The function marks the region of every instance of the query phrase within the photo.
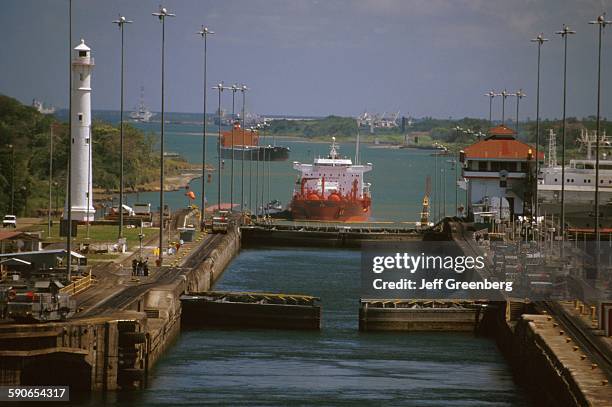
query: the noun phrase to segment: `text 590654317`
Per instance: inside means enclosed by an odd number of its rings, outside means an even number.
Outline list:
[[[9,401],[69,401],[69,386],[0,386],[0,402]]]

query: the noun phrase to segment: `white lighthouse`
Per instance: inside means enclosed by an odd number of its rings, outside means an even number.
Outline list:
[[[72,72],[72,84],[71,88],[72,110],[71,140],[72,144],[71,159],[71,203],[72,221],[94,221],[94,213],[92,187],[92,160],[91,127],[91,75],[95,61],[91,56],[91,51],[82,38],[80,44],[74,48],[74,55],[71,66]]]

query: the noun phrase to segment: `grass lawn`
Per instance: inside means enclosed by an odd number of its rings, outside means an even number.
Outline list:
[[[76,243],[101,242],[116,242],[118,237],[118,225],[89,225],[89,240],[87,237],[87,225],[78,225],[77,232],[77,236],[72,240]],[[26,231],[42,231],[42,235],[43,241],[47,243],[52,242],[58,242],[65,241],[65,237],[59,237],[59,222],[55,219],[51,231],[51,237],[47,237],[47,227],[45,223],[28,227]],[[139,245],[139,241],[138,236],[140,232],[140,227],[128,228],[124,225],[123,236],[127,239],[128,249],[133,249]],[[155,236],[158,232],[158,228],[143,228],[144,240]]]

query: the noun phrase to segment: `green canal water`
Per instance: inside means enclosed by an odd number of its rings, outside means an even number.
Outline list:
[[[293,405],[404,405],[429,406],[528,406],[523,391],[514,384],[508,367],[492,341],[469,334],[419,333],[359,333],[358,328],[359,270],[360,255],[358,251],[324,250],[257,249],[243,251],[228,268],[217,289],[304,293],[320,296],[323,304],[323,325],[320,332],[308,332],[273,330],[196,330],[183,332],[152,372],[149,389],[128,396],[124,401],[141,405]]]
[[[358,332],[358,313],[360,252],[347,250],[287,249],[270,248],[244,251],[230,264],[216,289],[300,293],[322,297],[323,324],[321,332],[306,332],[263,330],[197,330],[183,332],[153,370],[149,387],[142,391],[112,395],[106,400],[92,400],[93,404],[154,405],[331,405],[500,406],[529,406],[524,392],[513,381],[508,366],[492,341],[468,334],[444,333],[362,333]],[[362,145],[361,162],[372,162],[375,169],[365,177],[372,185],[374,220],[400,222],[418,220],[427,175],[434,177],[437,160],[426,151],[381,149]],[[292,149],[289,162],[272,163],[271,198],[280,200],[285,204],[289,201],[296,177],[291,161],[311,162],[314,156],[327,154],[329,145],[324,143],[306,143],[295,140],[276,140]],[[194,163],[201,159],[200,126],[168,124],[167,150],[178,152]],[[437,169],[444,162],[450,176],[446,179],[447,213],[455,212],[454,172],[446,161],[449,157],[439,157]],[[166,200],[174,209],[186,205],[184,191],[166,192]],[[222,201],[228,202],[230,160],[225,161]],[[215,203],[218,177],[215,173],[212,184],[207,184],[208,203]],[[216,138],[208,138],[209,161],[216,163]],[[143,193],[137,198],[141,201],[158,202],[158,193]],[[354,144],[341,143],[341,154],[354,156]],[[190,188],[200,192],[202,180],[194,180]],[[159,124],[140,124],[144,129],[157,131]],[[240,180],[237,176],[235,190],[238,198],[240,191]],[[236,161],[235,174],[240,175],[240,161]],[[130,202],[138,199],[132,194]]]
[[[362,144],[360,148],[360,163],[373,163],[373,170],[365,175],[365,180],[372,184],[372,221],[414,222],[419,219],[427,176],[431,177],[432,190],[436,189],[435,174],[437,178],[439,187],[436,202],[440,202],[440,213],[443,214],[444,202],[442,191],[446,191],[446,213],[452,215],[455,211],[455,170],[451,162],[447,162],[455,157],[433,157],[431,151],[422,150],[381,148],[372,144]],[[268,194],[266,178],[265,203],[270,198],[279,200],[285,205],[290,201],[298,172],[292,168],[293,161],[311,163],[315,157],[328,155],[329,143],[277,138],[275,144],[288,146],[291,150],[288,162],[270,162],[270,190]],[[166,124],[166,151],[179,153],[192,163],[201,163],[202,145],[201,126],[186,124]],[[256,162],[245,161],[244,198],[245,203],[251,197],[252,206],[255,207],[256,175]],[[225,159],[221,175],[221,202],[230,202],[230,187],[231,159]],[[234,164],[234,203],[240,203],[242,190],[242,161],[236,160]],[[165,202],[175,209],[187,206],[185,191],[165,192]],[[142,193],[128,195],[128,205],[137,200],[152,203],[153,208],[157,208],[159,200],[159,193]],[[218,171],[214,171],[211,182],[206,184],[206,196],[209,204],[217,204]],[[217,168],[217,137],[207,137],[207,162]],[[355,143],[342,142],[340,146],[340,153],[354,159]],[[191,181],[190,188],[197,194],[196,205],[200,202],[202,182],[201,178]],[[159,130],[159,123],[138,123],[138,127],[154,133]],[[459,205],[464,202],[465,192],[458,190],[457,201]],[[269,135],[262,138],[262,144],[272,144],[273,140]],[[263,164],[260,164],[260,187],[265,180],[261,177]],[[362,136],[362,140],[369,140],[369,136]],[[209,130],[214,134],[216,127]],[[266,175],[268,170],[268,163],[266,163]]]

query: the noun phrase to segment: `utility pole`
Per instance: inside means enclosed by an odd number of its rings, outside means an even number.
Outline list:
[[[201,31],[197,32],[204,40],[204,50],[203,73],[203,130],[202,153],[202,176],[201,209],[201,230],[203,231],[205,227],[206,200],[205,196],[206,176],[206,131],[207,123],[206,119],[207,105],[207,36],[215,33],[209,30],[208,28],[202,25]]]
[[[222,181],[221,164],[221,127],[222,123],[221,108],[221,95],[223,91],[230,88],[224,87],[223,81],[212,88],[218,90],[218,186],[217,190],[218,194],[217,199],[217,211],[221,210],[221,185]]]
[[[570,34],[575,34],[575,31],[569,29],[568,25],[564,25],[562,30],[555,33],[561,35],[564,42],[564,54],[563,77],[563,91],[562,136],[562,153],[561,164],[562,168],[561,183],[561,199],[560,234],[562,242],[561,247],[561,256],[563,256],[563,242],[565,238],[565,172],[566,126],[566,115],[567,77],[567,40]]]
[[[536,175],[535,200],[535,209],[531,212],[535,214],[536,224],[539,215],[538,190],[537,186],[539,173],[539,156],[540,134],[540,71],[541,49],[542,44],[548,40],[543,37],[543,33],[540,33],[537,37],[531,40],[531,42],[536,42],[538,45],[537,70],[537,84],[536,107],[536,165],[535,169]]]
[[[239,88],[235,83],[229,88],[232,92],[232,112],[231,121],[232,119],[231,128],[231,161],[230,176],[231,180],[230,187],[230,206],[229,211],[233,213],[234,195],[234,172],[235,150],[235,142],[234,138],[235,130],[235,95]]]
[[[164,221],[164,141],[165,113],[165,97],[164,99],[165,83],[165,17],[174,17],[176,14],[169,13],[166,8],[160,6],[159,11],[151,14],[154,16],[158,17],[162,24],[161,62],[161,129],[160,152],[160,215],[159,238],[159,254],[158,261],[160,268],[163,263],[163,243]]]
[[[245,122],[245,109],[246,91],[249,90],[246,85],[243,84],[239,89],[242,93],[242,123],[241,127],[242,135],[242,142],[241,167],[241,205],[240,203],[241,212],[244,212],[244,171],[245,151],[246,147],[245,138],[246,133]]]
[[[519,131],[519,108],[520,100],[527,95],[520,89],[513,95],[516,96],[516,133],[518,137]]]
[[[68,151],[67,201],[66,205],[67,217],[66,249],[67,253],[67,278],[69,283],[71,282],[72,272],[71,262],[72,262],[71,248],[72,226],[72,198],[71,194],[72,168],[72,112],[72,40],[72,0],[69,0],[69,35],[68,46],[69,62],[68,66],[69,92],[69,113],[68,136],[68,142],[69,146]],[[14,172],[14,164],[13,166],[13,174]],[[11,199],[13,202],[13,194]],[[12,183],[14,184],[14,178]]]
[[[499,94],[496,94],[494,90],[492,90],[484,94],[485,97],[486,95],[489,99],[489,126],[492,127],[492,105],[493,99]]]
[[[505,89],[500,93],[495,96],[502,96],[502,126],[505,126],[505,104],[506,98],[510,96],[514,96],[515,95],[506,91],[508,90]]]
[[[596,128],[596,168],[595,201],[595,234],[597,245],[597,250],[599,254],[600,242],[600,211],[599,188],[600,184],[599,173],[600,147],[600,143],[601,137],[600,133],[601,129],[600,118],[601,96],[601,63],[602,41],[602,34],[606,25],[612,22],[605,19],[605,12],[602,15],[598,16],[596,20],[589,23],[590,24],[598,24],[598,60],[597,83],[597,105]]]
[[[48,230],[47,237],[51,237],[52,221],[51,215],[52,207],[52,194],[53,172],[53,143],[54,131],[53,133],[54,124],[51,124],[50,129],[50,136],[49,140],[50,144],[49,161],[49,175],[48,190],[49,194],[48,199]]]
[[[123,236],[123,229],[124,219],[123,215],[124,183],[124,123],[123,119],[124,105],[124,25],[133,22],[120,15],[118,19],[112,22],[117,25],[121,32],[121,52],[120,97],[120,186],[119,209],[119,228],[118,237],[120,240]]]

